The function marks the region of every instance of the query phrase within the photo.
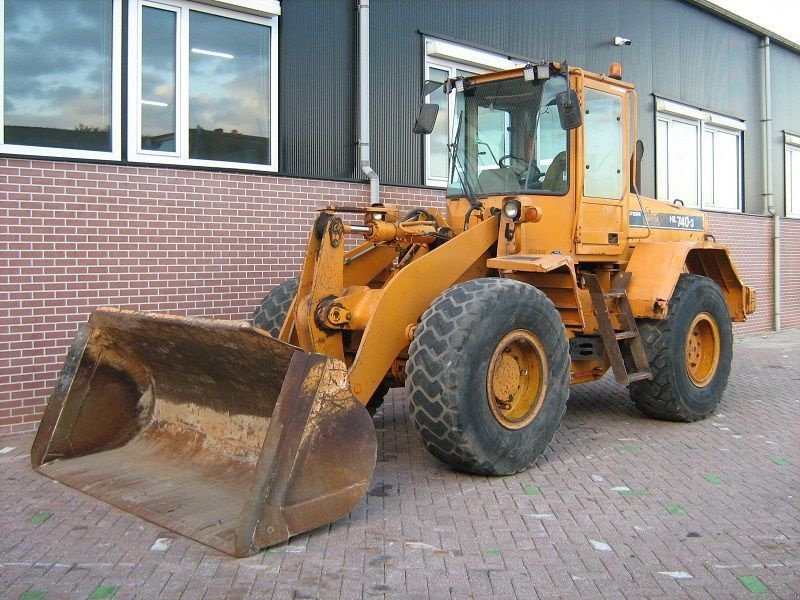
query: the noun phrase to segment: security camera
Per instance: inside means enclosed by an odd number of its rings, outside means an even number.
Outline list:
[[[619,46],[625,45],[628,46],[632,43],[630,39],[625,38],[618,36],[617,35],[614,39],[614,45]]]

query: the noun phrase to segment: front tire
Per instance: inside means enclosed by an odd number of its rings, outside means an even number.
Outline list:
[[[549,444],[563,417],[569,392],[570,368],[567,338],[558,312],[544,293],[529,285],[508,279],[484,278],[455,285],[440,296],[423,315],[410,347],[406,388],[410,397],[411,415],[426,447],[433,455],[458,470],[483,475],[501,475],[519,472],[532,465]]]
[[[633,383],[629,386],[632,399],[639,410],[647,415],[658,419],[685,422],[697,421],[713,413],[720,401],[728,380],[732,357],[732,326],[727,304],[718,285],[707,277],[691,274],[681,274],[669,304],[668,317],[663,320],[642,320],[637,323],[654,378]]]
[[[293,278],[284,281],[268,293],[254,312],[251,320],[254,325],[266,331],[273,337],[278,337],[292,303],[297,293],[299,286],[299,278]],[[378,386],[365,407],[370,415],[374,416],[377,411],[382,405],[389,390],[389,386],[383,380]]]

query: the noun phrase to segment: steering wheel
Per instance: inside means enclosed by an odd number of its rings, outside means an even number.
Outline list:
[[[498,161],[498,165],[502,168],[510,168],[516,174],[519,179],[520,184],[527,188],[536,189],[539,185],[541,180],[544,176],[544,173],[540,171],[537,165],[520,156],[511,154],[508,154],[501,157]],[[515,161],[522,164],[524,166],[511,165]],[[509,164],[505,164],[507,160]]]
[[[523,166],[518,174],[526,170],[527,170],[529,161],[523,157],[516,155],[511,154],[507,154],[502,156],[498,159],[498,165],[502,168],[513,168],[511,164],[505,164],[505,161],[516,161],[521,162]]]

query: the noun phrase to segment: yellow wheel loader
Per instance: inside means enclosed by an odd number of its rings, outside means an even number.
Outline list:
[[[549,444],[564,414],[570,384],[597,380],[610,369],[641,411],[660,420],[693,421],[713,412],[727,384],[732,354],[731,320],[742,322],[755,307],[754,292],[741,282],[727,250],[710,235],[702,212],[640,196],[638,184],[642,147],[636,136],[636,90],[618,78],[545,62],[518,69],[427,85],[424,95],[441,86],[455,112],[446,211],[420,207],[404,214],[392,206],[329,206],[318,211],[299,276],[275,288],[255,312],[252,324],[101,308],[94,312],[74,340],[32,448],[32,465],[41,473],[182,534],[236,556],[244,556],[345,516],[366,493],[375,467],[376,439],[371,416],[390,387],[405,386],[413,420],[429,452],[457,470],[486,475],[510,474],[529,468]],[[414,130],[423,133],[446,125],[431,104],[424,104]]]

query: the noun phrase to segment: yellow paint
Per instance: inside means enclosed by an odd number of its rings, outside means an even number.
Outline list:
[[[404,221],[396,207],[362,208],[364,225],[345,228],[362,234],[365,242],[346,253],[331,244],[331,220],[320,239],[311,233],[297,297],[280,339],[295,341],[304,349],[344,359],[350,367],[350,381],[360,402],[366,403],[380,382],[388,376],[402,382],[408,345],[421,314],[437,296],[456,283],[489,274],[515,279],[537,287],[552,301],[561,316],[567,336],[597,333],[597,322],[588,292],[583,288],[581,272],[595,273],[603,290],[609,290],[616,276],[626,270],[632,273],[628,294],[635,317],[664,319],[679,275],[684,271],[706,275],[720,285],[734,320],[743,320],[754,308],[754,292],[741,283],[726,248],[710,241],[702,212],[638,195],[628,184],[635,166],[623,159],[618,176],[625,185],[619,199],[585,197],[586,162],[583,126],[569,132],[568,187],[563,196],[527,194],[481,197],[479,209],[472,208],[466,198],[448,199],[445,216],[430,208]],[[583,101],[588,89],[608,93],[620,100],[621,157],[631,157],[637,137],[636,92],[630,84],[572,67],[569,72],[570,85]],[[581,360],[572,365],[573,383],[600,378],[609,366],[607,361]],[[511,71],[477,76],[471,81],[479,83],[523,76],[521,68]],[[512,222],[502,212],[503,203],[512,199],[520,204],[521,221]],[[448,231],[456,237],[443,243],[440,231]],[[336,219],[336,206],[321,212]],[[501,360],[497,373],[506,373]]]
[[[350,371],[351,381],[362,384],[362,391],[355,394],[362,403],[366,403],[397,357],[408,345],[406,330],[409,324],[416,324],[419,318],[437,296],[457,282],[461,276],[481,259],[485,251],[496,241],[499,218],[492,217],[469,229],[439,248],[411,262],[401,270],[395,273],[385,286],[367,326]]]

